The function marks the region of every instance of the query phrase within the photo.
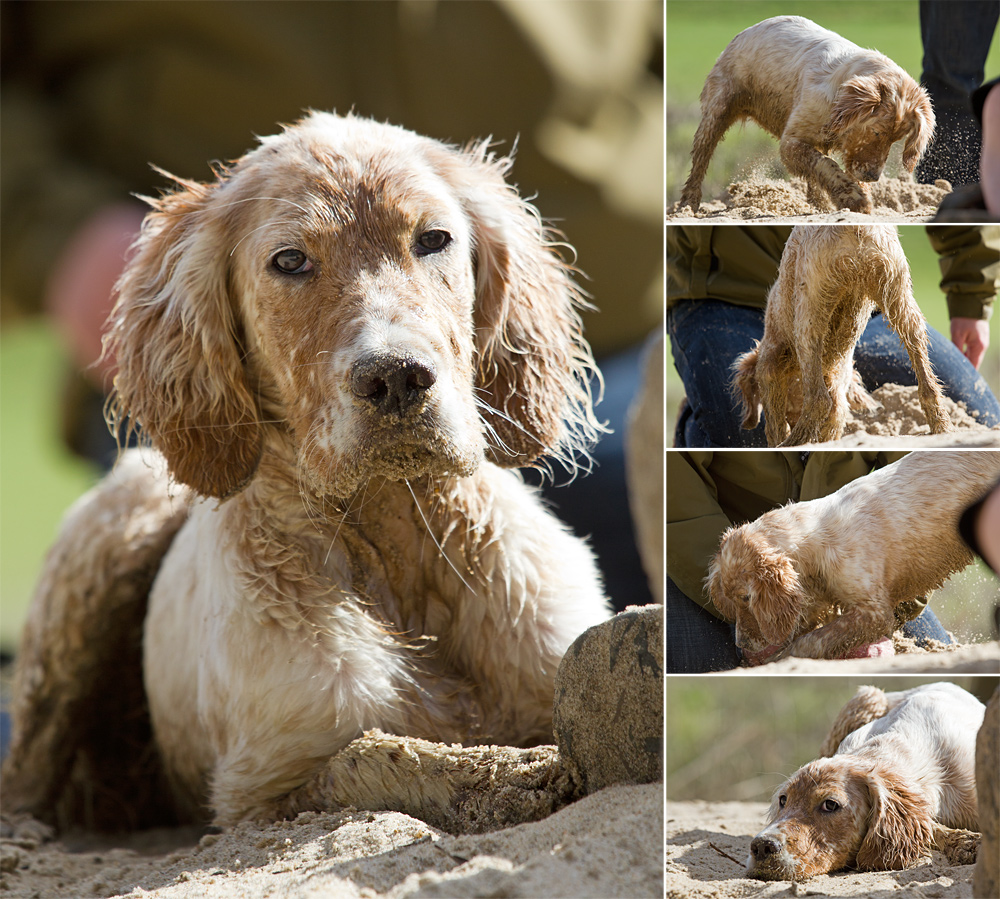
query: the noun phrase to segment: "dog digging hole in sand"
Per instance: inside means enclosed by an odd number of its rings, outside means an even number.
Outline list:
[[[851,416],[846,423],[844,436],[855,434],[865,434],[873,436],[912,436],[929,434],[930,430],[925,414],[919,403],[917,387],[889,383],[882,386],[873,391],[872,396],[882,407],[870,413],[852,411]],[[988,426],[977,421],[976,412],[969,412],[964,402],[958,403],[945,396],[942,400],[944,411],[955,429],[989,430]]]
[[[730,184],[725,195],[715,200],[702,202],[699,218],[751,220],[763,218],[836,213],[829,209],[819,209],[808,200],[806,182],[798,177],[787,180],[769,177],[757,166]],[[952,191],[951,183],[941,179],[932,184],[918,184],[907,176],[897,177],[885,177],[869,185],[874,214],[904,213],[919,218],[929,218],[934,215],[943,198]],[[684,211],[684,217],[690,216],[689,211]]]

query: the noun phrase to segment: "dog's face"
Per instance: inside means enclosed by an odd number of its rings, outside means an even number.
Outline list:
[[[736,645],[747,652],[758,652],[776,646],[784,647],[797,635],[798,611],[803,600],[796,571],[790,560],[782,551],[771,545],[765,537],[755,532],[752,524],[727,530],[723,535],[719,551],[710,563],[707,585],[712,602],[725,618],[736,623]]]
[[[594,435],[594,422],[586,380],[592,361],[579,333],[575,291],[566,268],[549,248],[536,215],[502,180],[508,161],[492,159],[483,148],[461,152],[398,128],[351,117],[314,114],[246,155],[207,186],[190,182],[156,202],[122,282],[108,343],[120,366],[116,384],[120,412],[132,415],[166,456],[176,477],[205,495],[224,496],[241,488],[253,474],[268,433],[290,437],[305,484],[315,493],[346,497],[375,475],[401,480],[426,474],[470,475],[485,456],[502,465],[521,465],[547,453],[559,453]]]
[[[485,454],[485,437],[475,403],[473,234],[470,222],[444,179],[424,159],[427,149],[408,137],[375,153],[343,140],[335,150],[315,137],[287,133],[269,142],[246,161],[218,199],[233,203],[226,232],[236,239],[231,258],[232,282],[240,302],[251,363],[250,380],[257,383],[264,416],[285,414],[299,449],[301,465],[316,492],[345,495],[376,473],[396,480],[426,473],[471,475]]]
[[[850,79],[841,86],[836,96],[827,128],[831,144],[842,151],[845,169],[850,176],[861,182],[873,182],[878,180],[884,168],[892,145],[900,140],[904,140],[903,163],[907,171],[912,173],[933,135],[935,120],[928,93],[907,76],[865,75]]]
[[[854,864],[863,841],[872,806],[867,778],[838,761],[819,759],[801,768],[776,791],[769,809],[767,826],[752,840],[747,862],[747,875],[764,880],[798,880],[818,874],[836,871]]]
[[[767,880],[796,880],[849,867],[865,870],[898,870],[915,865],[933,846],[934,820],[926,793],[909,782],[898,765],[887,765],[868,757],[837,754],[831,757],[818,759],[801,768],[776,791],[768,814],[768,825],[752,840],[746,868],[750,876]]]

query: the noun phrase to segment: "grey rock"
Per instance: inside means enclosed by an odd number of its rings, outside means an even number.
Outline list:
[[[654,782],[663,778],[663,605],[630,608],[606,622],[583,633],[568,650],[557,673],[555,687],[554,730],[561,756],[579,777],[587,794],[613,784]]]

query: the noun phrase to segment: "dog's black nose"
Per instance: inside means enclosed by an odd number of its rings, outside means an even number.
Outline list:
[[[751,845],[751,853],[756,862],[761,862],[780,851],[781,847],[778,841],[772,836],[759,835],[753,839]]]
[[[435,384],[437,376],[431,361],[414,355],[401,355],[390,353],[378,353],[359,360],[352,366],[350,374],[350,388],[355,397],[370,403],[380,412],[387,414],[403,414],[422,402],[430,388]]]

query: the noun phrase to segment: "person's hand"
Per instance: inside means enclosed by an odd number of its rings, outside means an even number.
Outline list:
[[[145,212],[144,207],[137,203],[121,203],[101,209],[83,224],[72,237],[57,260],[46,287],[45,304],[69,350],[74,364],[102,389],[106,388],[105,376],[113,366],[113,360],[102,360],[100,364],[103,328],[113,305],[114,287],[124,268],[127,250],[137,235]]]
[[[994,570],[1000,572],[1000,487],[995,487],[982,505],[973,527],[978,545],[982,556]]]
[[[976,369],[979,368],[989,343],[989,332],[988,321],[977,319],[956,317],[951,320],[951,339]]]

